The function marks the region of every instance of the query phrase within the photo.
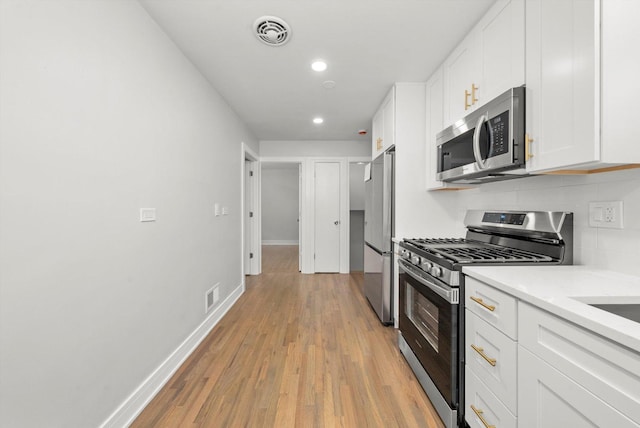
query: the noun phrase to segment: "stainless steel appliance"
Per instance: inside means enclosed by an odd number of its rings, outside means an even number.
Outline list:
[[[525,176],[525,125],[525,92],[523,87],[511,89],[463,118],[441,132],[437,136],[437,153],[438,167],[436,177],[440,181],[465,184],[476,184]]]
[[[370,175],[365,183],[365,222],[364,289],[365,295],[383,324],[389,324],[393,322],[392,305],[392,244],[391,239],[393,234],[394,198],[393,190],[394,186],[394,150],[390,149],[379,156],[370,164]]]
[[[400,243],[399,276],[399,330],[399,347],[447,427],[464,426],[464,310],[463,306],[464,276],[461,272],[463,266],[473,264],[494,265],[573,264],[573,214],[564,212],[469,210],[465,216],[466,238],[424,239],[406,239]]]

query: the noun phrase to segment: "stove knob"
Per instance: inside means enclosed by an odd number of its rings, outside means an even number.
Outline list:
[[[410,259],[411,254],[410,253],[408,250],[403,249],[400,254],[402,258],[406,259]]]
[[[411,262],[415,265],[419,265],[420,263],[420,257],[416,255],[412,255],[411,260]]]
[[[435,277],[441,277],[442,275],[442,270],[440,267],[434,266],[433,266],[430,271],[431,275]]]
[[[424,260],[423,261],[421,265],[422,269],[428,272],[430,271],[433,265],[431,262]]]

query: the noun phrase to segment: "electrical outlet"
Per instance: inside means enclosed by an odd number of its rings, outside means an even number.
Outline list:
[[[606,201],[604,202],[589,202],[589,226],[592,227],[602,228],[623,229],[623,201]]]

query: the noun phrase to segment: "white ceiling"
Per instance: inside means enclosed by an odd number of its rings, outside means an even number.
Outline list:
[[[495,0],[139,0],[142,5],[225,99],[260,140],[347,140],[370,139],[370,135],[360,137],[357,132],[361,128],[370,131],[372,117],[393,82],[424,82]],[[255,20],[264,15],[278,16],[290,24],[292,37],[288,43],[279,47],[266,46],[255,37],[252,27]],[[328,62],[328,69],[322,73],[312,72],[309,64],[318,57]],[[336,81],[335,89],[324,89],[321,83],[327,80]],[[311,123],[314,116],[321,116],[326,120],[321,126]]]

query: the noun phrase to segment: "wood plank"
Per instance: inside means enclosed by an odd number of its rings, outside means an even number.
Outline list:
[[[397,331],[380,323],[364,297],[362,273],[303,275],[297,272],[297,246],[271,246],[263,248],[263,274],[247,277],[247,289],[245,293],[134,422],[131,427],[224,427],[228,426],[329,427],[443,427],[441,422],[397,347]]]

